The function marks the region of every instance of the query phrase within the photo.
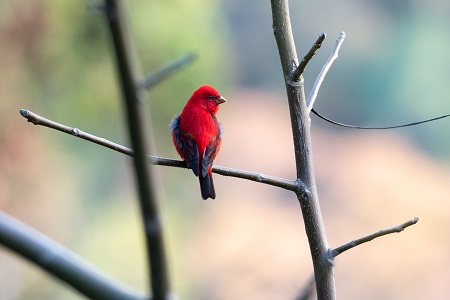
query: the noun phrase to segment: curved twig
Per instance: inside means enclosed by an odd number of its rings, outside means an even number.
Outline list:
[[[404,229],[415,224],[419,221],[418,216],[408,221],[397,226],[392,227],[387,229],[383,229],[376,232],[355,240],[336,248],[329,251],[330,257],[335,257],[344,252],[359,245],[370,241],[376,238],[389,234],[402,232]]]
[[[323,67],[321,71],[317,77],[313,87],[307,100],[306,99],[306,104],[308,109],[308,113],[312,110],[314,103],[321,85],[326,75],[334,61],[338,58],[338,54],[341,46],[344,41],[346,36],[345,32],[341,32],[337,40],[336,39],[336,44],[334,49],[329,58]]]

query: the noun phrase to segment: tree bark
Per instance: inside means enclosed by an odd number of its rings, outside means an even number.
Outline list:
[[[303,76],[299,76],[297,80],[293,80],[292,72],[297,68],[298,62],[290,21],[288,0],[271,0],[273,21],[273,28],[282,66],[290,112],[296,163],[298,189],[295,191],[301,208],[313,263],[318,299],[335,299],[335,286],[333,262],[333,257],[329,255],[329,249],[319,203],[313,166],[309,114],[306,105],[306,100],[303,81]]]

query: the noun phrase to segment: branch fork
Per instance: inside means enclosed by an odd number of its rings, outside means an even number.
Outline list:
[[[302,75],[307,65],[311,59],[312,59],[316,52],[321,46],[326,37],[326,33],[322,33],[318,38],[309,51],[303,58],[299,65],[296,68],[289,76],[289,80],[294,82],[303,81],[302,79]]]

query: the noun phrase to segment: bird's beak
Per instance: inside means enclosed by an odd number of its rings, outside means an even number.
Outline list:
[[[220,96],[219,97],[215,99],[215,103],[218,105],[223,103],[227,101],[226,100],[224,97]]]

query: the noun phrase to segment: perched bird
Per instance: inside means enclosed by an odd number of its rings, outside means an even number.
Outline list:
[[[222,136],[222,128],[216,117],[219,105],[227,101],[214,88],[208,85],[203,85],[196,90],[189,99],[180,115],[176,116],[171,122],[172,136],[173,142],[178,153],[195,175],[199,177],[202,198],[205,200],[209,198],[215,199],[216,195],[212,177],[212,170],[213,162],[220,149]]]

